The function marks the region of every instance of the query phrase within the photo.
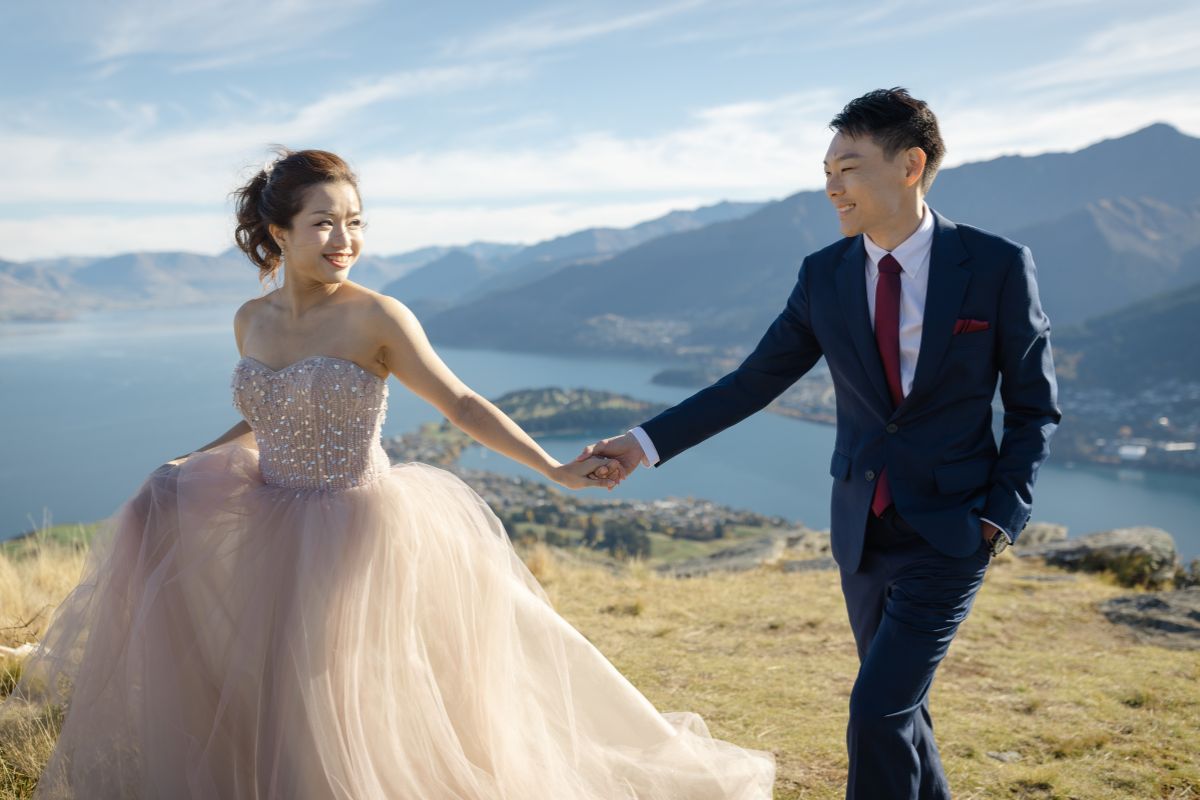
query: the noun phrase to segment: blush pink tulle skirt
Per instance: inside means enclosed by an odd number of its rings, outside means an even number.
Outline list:
[[[447,471],[417,463],[393,465],[378,481],[342,491],[295,490],[263,483],[255,451],[231,443],[154,472],[97,534],[81,581],[58,609],[39,650],[29,657],[11,702],[53,702],[67,708],[57,745],[37,788],[37,798],[157,798],[411,800],[770,799],[775,770],[772,756],[713,739],[694,713],[660,714],[599,652],[552,610],[542,590],[514,552],[497,518],[470,488]]]

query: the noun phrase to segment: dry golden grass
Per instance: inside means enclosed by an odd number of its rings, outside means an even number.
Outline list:
[[[83,546],[61,542],[77,535],[71,530],[67,536],[39,536],[16,542],[8,542],[0,551],[0,646],[13,647],[39,640],[50,619],[52,612],[78,581],[83,567],[86,550]],[[0,718],[0,800],[30,797],[38,774],[49,756],[60,721],[52,710],[46,709],[33,710],[23,707],[6,707]],[[19,674],[20,660],[0,656],[0,697],[7,695]]]
[[[946,767],[957,798],[1082,798],[1200,798],[1200,691],[1200,652],[1169,650],[1137,643],[1129,632],[1108,623],[1098,611],[1099,602],[1128,591],[1099,576],[1070,575],[1005,556],[992,566],[973,613],[961,629],[934,686],[932,705]],[[846,707],[857,663],[835,572],[786,574],[775,569],[689,580],[664,579],[642,564],[620,571],[584,564],[537,546],[526,558],[564,616],[583,631],[661,710],[694,710],[703,716],[716,736],[776,753],[779,769],[776,798],[841,798],[844,792]],[[14,645],[26,639],[9,629],[64,596],[79,573],[80,554],[71,548],[50,546],[17,559],[0,557],[0,644]],[[0,799],[29,797],[35,775],[51,749],[56,719],[29,716],[0,723]],[[1019,760],[1002,764],[988,752],[1014,752]],[[27,630],[40,631],[42,616]]]
[[[64,545],[48,539],[37,540],[30,538],[0,550],[0,645],[13,646],[40,639],[52,612],[78,581],[83,566],[86,550],[84,545]]]
[[[1129,592],[1101,576],[1068,574],[1006,555],[993,563],[970,618],[964,623],[935,682],[931,703],[946,769],[956,798],[1078,798],[1085,800],[1200,797],[1200,653],[1140,645],[1127,630],[1110,624],[1097,610],[1103,600]],[[743,745],[773,751],[779,764],[776,798],[841,798],[844,794],[846,705],[858,665],[836,573],[786,573],[771,569],[692,580],[665,579],[637,566],[624,574],[540,564],[540,578],[565,617],[578,627],[662,710],[694,710],[706,718],[714,734]],[[1017,753],[1018,761],[1003,764],[988,753]]]

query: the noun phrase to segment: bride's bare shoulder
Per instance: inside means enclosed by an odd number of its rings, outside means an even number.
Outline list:
[[[358,290],[362,292],[361,302],[370,307],[373,313],[372,317],[375,322],[382,325],[399,323],[405,325],[416,323],[416,318],[412,311],[401,301],[395,297],[358,286]]]
[[[267,300],[267,295],[251,298],[242,304],[235,313],[233,322],[235,337],[239,351],[241,351],[245,335],[252,327],[261,314]]]

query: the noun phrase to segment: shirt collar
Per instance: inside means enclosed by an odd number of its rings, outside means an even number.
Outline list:
[[[862,237],[868,257],[868,276],[873,278],[878,269],[878,262],[889,252],[900,264],[903,272],[915,278],[928,260],[927,256],[931,246],[934,229],[933,213],[927,204],[923,204],[923,215],[918,229],[892,251],[887,251],[876,244],[864,233]]]

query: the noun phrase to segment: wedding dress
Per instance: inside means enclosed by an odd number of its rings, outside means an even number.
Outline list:
[[[29,657],[13,700],[39,698],[67,705],[60,737],[37,789],[36,797],[409,800],[769,799],[775,774],[772,756],[713,739],[695,713],[661,714],[590,644],[555,612],[482,499],[452,473],[420,463],[390,464],[379,439],[388,396],[387,382],[347,359],[315,355],[275,371],[249,357],[239,360],[233,375],[234,404],[254,429],[258,451],[231,442],[158,469],[100,530],[80,583],[60,606],[39,649]]]

